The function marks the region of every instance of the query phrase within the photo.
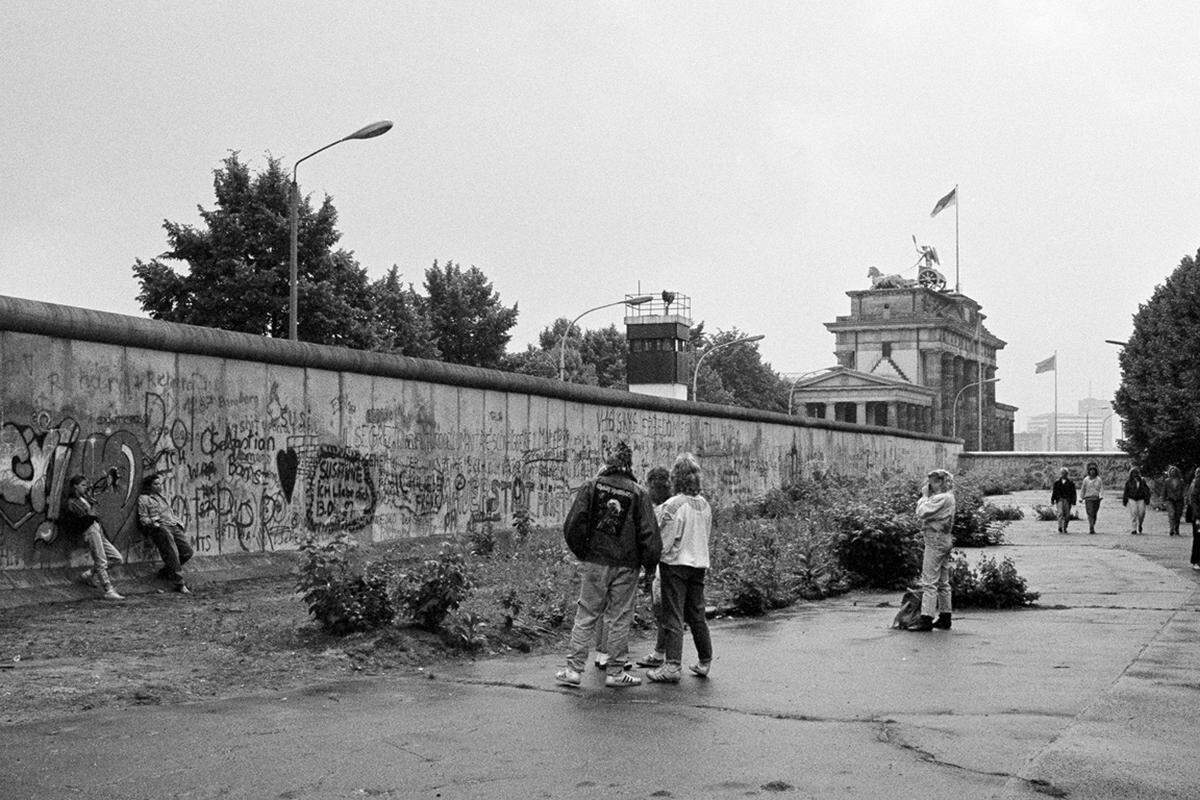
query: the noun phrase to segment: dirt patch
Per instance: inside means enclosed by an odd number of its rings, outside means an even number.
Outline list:
[[[129,596],[122,604],[91,600],[0,609],[0,722],[11,724],[48,719],[99,708],[115,708],[236,697],[393,670],[410,671],[469,656],[436,635],[410,627],[392,626],[382,631],[339,638],[322,633],[310,620],[300,600],[293,593],[293,576],[194,586],[192,595],[168,593]],[[561,631],[540,640],[515,642],[523,650],[541,651],[553,647]],[[504,655],[510,645],[494,640],[481,655]]]

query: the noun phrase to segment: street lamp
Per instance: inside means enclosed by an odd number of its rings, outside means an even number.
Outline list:
[[[957,407],[962,395],[966,390],[977,386],[982,387],[983,384],[998,382],[1000,378],[992,378],[971,383],[964,386],[956,394],[952,408],[952,421],[953,437],[957,439]]]
[[[290,209],[290,250],[289,273],[289,338],[293,341],[298,341],[298,200],[297,167],[305,160],[343,141],[374,138],[383,134],[392,128],[393,124],[390,120],[382,120],[368,125],[305,156],[294,164],[291,186]]]
[[[638,306],[653,299],[653,295],[640,295],[635,297],[612,302],[591,308],[581,313],[567,325],[560,340],[560,353],[558,369],[558,377],[560,381],[565,381],[565,345],[571,329],[577,321],[587,314],[600,309],[618,305],[625,305]]]
[[[746,337],[723,343],[709,348],[702,354],[695,367],[694,372],[692,390],[692,398],[693,402],[697,401],[698,376],[701,364],[708,355],[717,350],[725,347],[741,343],[753,342],[762,340],[766,335],[755,335],[757,336]]]
[[[1124,341],[1114,340],[1110,340],[1106,339],[1105,342],[1117,346],[1122,347],[1122,348],[1127,346],[1128,342]]]
[[[801,380],[831,369],[831,367],[825,367],[818,369],[805,372],[794,379],[789,389],[788,400],[788,414],[793,415],[793,397],[794,391],[797,385]]]

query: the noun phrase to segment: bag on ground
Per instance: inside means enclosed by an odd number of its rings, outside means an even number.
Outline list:
[[[904,594],[901,603],[900,608],[893,621],[892,627],[905,630],[915,626],[920,621],[922,594],[921,590],[909,588]]]

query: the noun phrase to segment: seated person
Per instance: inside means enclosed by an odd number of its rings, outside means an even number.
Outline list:
[[[144,478],[137,502],[138,521],[144,535],[148,536],[157,548],[164,563],[158,574],[172,583],[176,592],[191,593],[180,573],[181,566],[193,556],[193,550],[184,534],[184,525],[171,508],[170,504],[163,494],[163,483],[161,475],[154,474]]]

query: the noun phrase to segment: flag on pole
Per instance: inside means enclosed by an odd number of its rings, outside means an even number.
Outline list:
[[[952,204],[956,204],[957,194],[957,187],[956,187],[938,201],[932,211],[930,216],[934,217],[943,210]]]
[[[1035,374],[1039,374],[1045,372],[1056,371],[1056,355],[1036,363],[1035,368]]]

